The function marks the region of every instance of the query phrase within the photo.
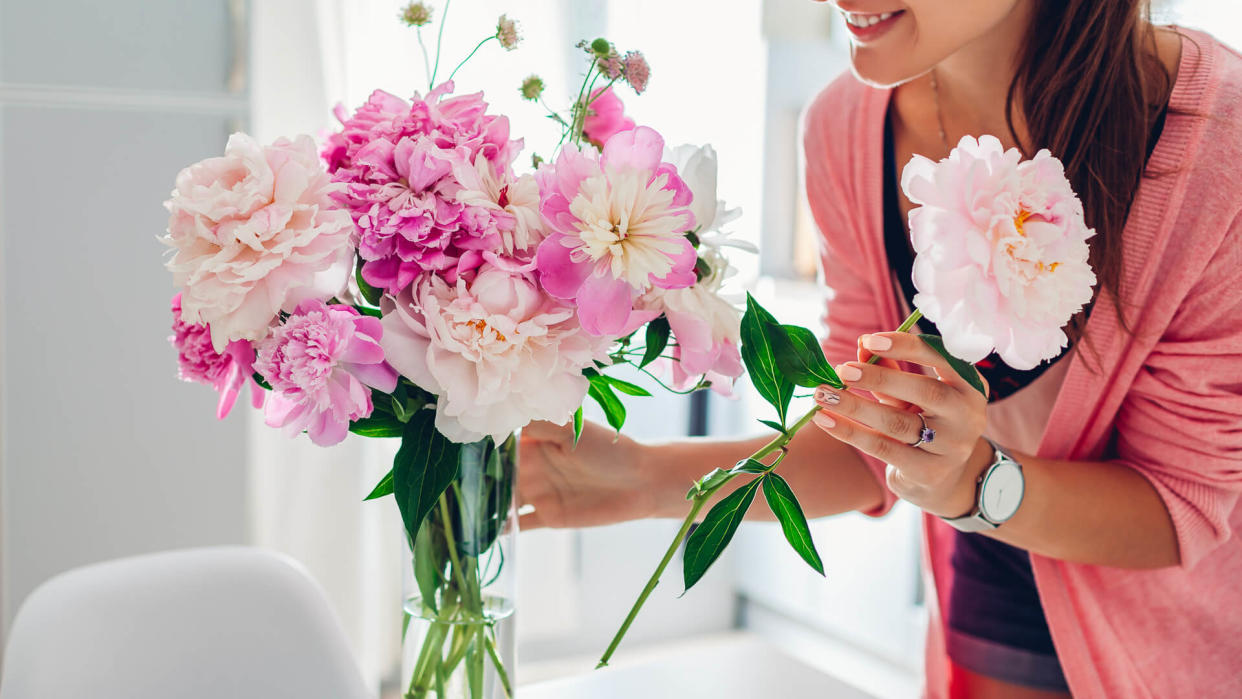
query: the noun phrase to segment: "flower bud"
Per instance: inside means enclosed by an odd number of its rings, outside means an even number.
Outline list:
[[[532,101],[539,99],[544,89],[544,83],[540,77],[532,74],[522,81],[520,89],[520,93],[524,99]]]
[[[613,50],[611,43],[602,37],[594,40],[590,45],[592,51],[598,56],[602,58],[607,57]]]
[[[410,2],[407,6],[403,8],[398,17],[408,26],[415,27],[425,26],[432,21],[432,10],[429,6],[422,2]]]
[[[516,21],[508,18],[507,15],[502,14],[498,19],[496,37],[503,48],[507,50],[513,50],[517,45],[520,39],[517,30]]]
[[[638,95],[644,92],[648,83],[650,71],[649,65],[641,52],[635,51],[628,51],[622,60],[625,78]]]

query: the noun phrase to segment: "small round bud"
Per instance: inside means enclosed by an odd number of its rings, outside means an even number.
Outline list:
[[[432,9],[423,2],[410,2],[407,6],[403,8],[399,16],[402,22],[412,27],[421,27],[431,22],[432,18]]]
[[[601,58],[606,57],[613,51],[612,44],[602,37],[594,40],[591,44],[591,50]]]
[[[502,14],[498,19],[496,37],[503,48],[507,50],[513,50],[517,45],[520,39],[517,30],[516,21],[508,18],[507,15]]]
[[[532,101],[539,99],[545,87],[544,83],[540,77],[536,75],[530,75],[522,81],[520,88],[520,93],[524,99]]]

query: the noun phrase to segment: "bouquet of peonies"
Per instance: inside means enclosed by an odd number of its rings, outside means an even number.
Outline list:
[[[307,135],[264,145],[241,133],[231,136],[223,154],[189,166],[179,174],[168,207],[168,267],[180,292],[173,298],[174,336],[182,379],[208,384],[220,393],[217,417],[225,417],[246,385],[269,425],[328,447],[352,434],[401,440],[392,470],[366,499],[395,496],[409,538],[417,593],[406,602],[408,696],[511,696],[512,641],[500,626],[512,612],[511,590],[502,585],[516,520],[513,504],[517,430],[535,419],[581,427],[584,400],[596,400],[611,426],[621,429],[626,410],[617,394],[651,395],[644,389],[607,373],[620,364],[636,367],[679,393],[711,386],[725,391],[743,371],[738,347],[740,312],[719,294],[730,267],[720,248],[729,241],[719,229],[736,215],[715,198],[716,158],[710,146],[667,149],[659,132],[627,119],[612,86],[621,81],[642,93],[650,70],[640,52],[619,53],[608,40],[579,44],[588,60],[580,95],[565,115],[549,110],[563,131],[557,154],[528,174],[516,171],[522,141],[511,138],[507,117],[490,113],[481,93],[457,95],[452,79],[435,84],[436,67],[429,66],[431,90],[408,100],[378,90],[352,114],[337,108],[342,127],[319,148]],[[518,42],[515,22],[502,15],[490,40],[512,50]],[[430,7],[413,2],[401,18],[419,32],[431,19]],[[543,82],[533,75],[521,85],[522,96],[543,105]]]

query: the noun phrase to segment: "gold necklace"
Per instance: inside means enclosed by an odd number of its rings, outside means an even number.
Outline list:
[[[933,91],[939,135],[941,141],[946,153],[951,151],[948,141],[944,125],[940,101],[937,78],[934,66],[931,72],[931,84]]]

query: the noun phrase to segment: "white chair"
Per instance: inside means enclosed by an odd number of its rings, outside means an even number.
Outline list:
[[[53,578],[36,589],[23,604],[13,624],[6,652],[0,699],[373,699],[362,680],[340,625],[321,589],[297,563],[287,557],[256,549],[225,547],[178,551],[133,557],[79,568]]]

